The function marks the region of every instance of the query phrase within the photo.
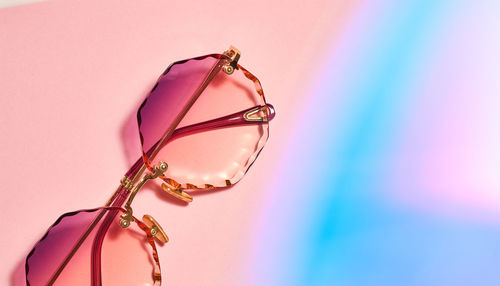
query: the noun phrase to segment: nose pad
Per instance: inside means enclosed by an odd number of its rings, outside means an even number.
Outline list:
[[[171,187],[165,183],[162,183],[161,187],[162,187],[164,191],[165,191],[171,195],[186,202],[192,202],[193,198],[187,193],[180,189],[176,189]]]
[[[147,214],[143,216],[142,220],[145,225],[150,229],[151,234],[157,238],[161,242],[165,243],[169,241],[169,239],[167,235],[157,221],[151,216]]]

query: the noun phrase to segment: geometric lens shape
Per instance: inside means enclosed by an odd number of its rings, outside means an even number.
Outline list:
[[[141,105],[137,114],[140,137],[146,164],[151,168],[151,164],[150,160],[155,156],[155,152],[165,136],[170,135],[181,117],[182,111],[188,108],[196,98],[195,92],[200,88],[212,69],[219,61],[216,55],[208,55],[188,60],[180,61],[170,65],[167,69],[160,77],[150,93]]]
[[[117,207],[96,208],[63,214],[50,228],[29,254],[26,260],[26,277],[27,285],[86,285],[160,285],[161,279],[155,245],[147,228],[139,220],[126,229],[121,228],[118,221],[124,210]]]
[[[208,189],[229,186],[239,181],[247,171],[258,155],[267,140],[269,132],[268,121],[274,117],[274,108],[266,103],[260,83],[256,77],[239,65],[232,74],[225,73],[223,67],[232,60],[225,55],[215,54],[178,62],[171,65],[161,77],[138,111],[138,119],[145,162],[150,168],[162,160],[169,165],[163,179],[172,186],[178,189]],[[251,113],[257,118],[262,120],[252,120]],[[157,132],[150,132],[153,127]]]

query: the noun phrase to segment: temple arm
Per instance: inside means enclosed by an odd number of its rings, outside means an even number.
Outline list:
[[[241,125],[256,124],[266,123],[272,120],[275,115],[274,107],[270,104],[268,104],[261,106],[257,106],[235,113],[226,116],[203,122],[182,127],[175,130],[167,141],[183,136],[189,135],[195,133],[208,131],[219,128]]]

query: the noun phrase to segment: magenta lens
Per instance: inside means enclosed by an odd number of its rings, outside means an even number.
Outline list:
[[[156,253],[156,248],[147,234],[138,224],[132,223],[130,227],[126,229],[121,228],[118,221],[122,212],[119,208],[110,207],[88,210],[83,210],[64,214],[52,225],[44,236],[35,246],[26,259],[26,277],[27,285],[35,286],[42,285],[70,285],[74,286],[85,285],[160,285],[159,268],[152,253]],[[113,220],[102,241],[96,238],[106,215],[113,215]],[[97,242],[102,244],[98,253],[93,253]],[[101,216],[100,222],[95,223],[95,218]],[[141,221],[137,222],[143,227]],[[88,235],[85,235],[89,229]]]
[[[151,163],[149,160],[152,153],[161,139],[173,131],[183,116],[183,111],[187,111],[199,95],[196,90],[201,89],[204,82],[215,67],[222,55],[213,54],[174,63],[168,67],[166,71],[160,77],[150,93],[140,107],[137,114],[139,128],[141,141],[147,165]]]
[[[142,104],[137,115],[145,163],[151,171],[161,160],[169,165],[162,179],[173,189],[211,189],[217,187],[227,187],[239,181],[258,156],[268,137],[268,123],[274,116],[274,107],[266,103],[261,84],[257,78],[241,66],[231,72],[226,72],[231,59],[224,55],[214,54],[177,62],[171,65],[160,77],[149,95]]]

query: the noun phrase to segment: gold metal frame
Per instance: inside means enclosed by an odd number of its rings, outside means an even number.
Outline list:
[[[229,49],[223,53],[223,54],[231,59],[231,62],[223,67],[225,73],[229,75],[231,75],[231,74],[235,72],[233,71],[239,69],[238,64],[238,62],[241,56],[241,52],[233,46],[231,45]]]
[[[153,168],[147,167],[144,162],[137,174],[133,178],[123,177],[120,185],[131,192],[124,207],[128,213],[121,215],[120,225],[124,228],[127,228],[133,220],[133,211],[131,205],[137,193],[147,181],[156,178],[161,177],[163,181],[161,186],[164,191],[176,198],[188,203],[192,202],[193,198],[181,188],[179,184],[171,179],[164,177],[164,173],[168,167],[167,163],[162,162]],[[229,75],[233,74],[235,70],[241,69],[246,77],[253,81],[260,96],[264,96],[263,95],[259,80],[237,63],[242,55],[238,49],[231,45],[228,50],[224,51],[223,55],[227,57],[225,61],[221,61],[214,66],[205,80],[197,91],[192,101],[184,111],[179,114],[175,121],[177,125],[190,107],[209,83],[213,79],[220,69]],[[268,122],[269,110],[267,106],[258,106],[244,113],[244,120],[254,122]],[[152,153],[149,159],[154,158],[163,144],[172,134],[173,130],[170,130],[165,133],[157,147]],[[216,187],[207,184],[204,189],[211,189]],[[186,184],[194,189],[200,189],[192,184]],[[142,175],[147,168],[152,172]],[[226,184],[231,186],[231,181]],[[111,198],[107,205],[111,204]]]
[[[146,165],[143,163],[138,173],[131,179],[125,176],[121,181],[121,186],[126,189],[130,190],[130,194],[124,207],[128,213],[121,215],[120,224],[122,228],[127,228],[133,220],[133,211],[131,205],[137,193],[148,180],[154,179],[163,176],[168,167],[168,163],[162,162],[154,167],[153,171],[142,176],[141,180],[137,179],[143,174],[146,169]],[[235,69],[239,69],[238,62],[241,56],[241,52],[233,46],[230,46],[223,54],[231,59],[230,62],[221,67],[219,63],[216,65],[197,92],[200,94],[217,73],[220,67],[228,74],[232,74]],[[169,184],[168,184],[165,179],[161,186],[163,190],[173,196],[186,202],[192,202],[193,198],[181,189]],[[262,107],[255,110],[251,110],[244,115],[246,120],[251,121],[263,121],[268,119],[263,117],[251,117],[261,111],[264,111],[267,115],[267,107]],[[152,153],[152,159],[154,157],[161,147],[163,142],[169,137],[173,131],[171,130],[165,134],[157,148]],[[186,108],[185,111],[178,115],[176,121],[180,121],[182,119],[189,108]],[[105,205],[107,206],[111,203],[114,196],[120,188]],[[154,220],[154,224],[161,229],[158,223]],[[196,100],[198,96],[195,96],[192,103],[189,106]],[[157,230],[153,232],[159,232]]]
[[[130,194],[126,203],[124,207],[128,213],[121,215],[120,224],[122,228],[127,228],[130,224],[131,221],[134,221],[133,216],[133,211],[131,207],[131,204],[140,188],[149,180],[154,179],[158,177],[163,175],[166,170],[167,170],[168,166],[165,162],[161,162],[155,168],[153,173],[149,173],[145,174],[137,184],[133,186]]]

